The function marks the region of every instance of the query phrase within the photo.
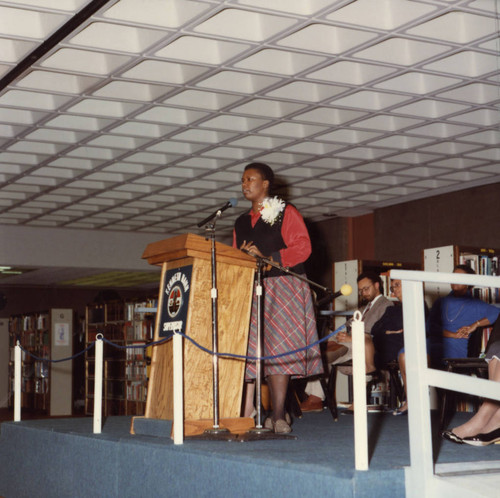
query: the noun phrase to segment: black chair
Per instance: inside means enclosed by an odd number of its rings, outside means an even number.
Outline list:
[[[443,360],[446,370],[450,372],[468,375],[472,375],[486,379],[488,378],[488,366],[484,358],[479,358],[481,351],[483,331],[485,327],[478,327],[469,338],[468,347],[468,358],[447,358]],[[473,402],[475,410],[477,410],[481,402],[480,398],[459,392],[448,390],[442,390],[441,395],[440,418],[440,429],[446,428],[457,408],[457,403],[461,400]],[[492,332],[488,344],[489,344],[493,336]]]

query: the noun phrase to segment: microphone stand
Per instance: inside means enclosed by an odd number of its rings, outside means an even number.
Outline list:
[[[251,441],[267,439],[284,439],[297,440],[296,436],[289,434],[277,434],[262,426],[261,400],[262,386],[262,363],[263,325],[262,314],[263,310],[262,301],[263,292],[262,279],[262,275],[263,271],[266,266],[271,266],[323,290],[328,294],[334,295],[333,291],[294,272],[276,262],[264,257],[253,254],[246,250],[242,251],[254,257],[257,261],[257,283],[256,287],[257,305],[257,321],[256,370],[255,388],[256,394],[256,426],[238,437],[238,441]]]
[[[213,427],[205,430],[203,434],[188,437],[184,439],[212,439],[229,441],[234,439],[235,435],[231,434],[227,428],[221,428],[219,424],[219,377],[218,336],[218,302],[215,241],[215,226],[217,219],[222,215],[222,210],[218,210],[210,219],[215,220],[211,223],[206,225],[205,230],[211,241],[211,280],[212,286],[211,291],[212,313],[212,348],[213,352],[212,359],[213,381]]]

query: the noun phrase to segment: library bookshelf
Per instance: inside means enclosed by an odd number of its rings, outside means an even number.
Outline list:
[[[72,415],[72,379],[73,369],[72,360],[61,362],[56,364],[49,361],[70,358],[73,353],[73,309],[51,309],[47,311],[14,315],[9,318],[9,407],[13,406],[14,372],[14,348],[18,340],[23,350],[21,354],[22,363],[21,372],[21,409],[50,416]]]
[[[143,415],[145,408],[150,358],[147,345],[153,340],[157,302],[154,298],[139,302],[129,302],[117,301],[88,305],[86,309],[85,328],[85,348],[95,341],[98,334],[102,334],[105,339],[114,344],[104,343],[103,388],[103,415]],[[89,415],[93,414],[94,395],[95,348],[90,348],[85,355],[85,414]]]

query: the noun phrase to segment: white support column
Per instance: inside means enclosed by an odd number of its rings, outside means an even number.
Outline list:
[[[403,303],[404,335],[405,346],[409,427],[411,469],[409,477],[411,483],[408,488],[414,497],[428,496],[427,491],[433,476],[432,440],[431,433],[429,389],[426,372],[427,368],[427,359],[423,289],[423,283],[402,280]]]
[[[16,422],[21,421],[21,367],[22,363],[21,356],[21,348],[18,340],[15,345],[14,360],[14,421]]]
[[[183,396],[183,337],[178,333],[174,333],[173,338],[173,398],[174,403],[173,422],[174,444],[178,445],[183,443],[184,430],[183,423],[184,423],[183,416],[184,411]]]
[[[356,310],[352,324],[353,371],[353,389],[354,411],[354,431],[355,453],[355,466],[356,470],[368,470],[369,466],[368,457],[368,440],[367,417],[366,384],[365,345],[364,333],[365,329],[361,313]]]
[[[95,343],[95,363],[94,386],[94,402],[93,425],[93,434],[100,434],[102,430],[102,397],[103,375],[103,343],[102,334],[98,334]]]

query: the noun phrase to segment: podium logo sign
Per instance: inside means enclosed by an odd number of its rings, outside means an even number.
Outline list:
[[[186,324],[189,301],[191,279],[192,273],[192,265],[167,271],[162,286],[163,301],[162,304],[160,330],[159,337],[168,337],[172,336],[174,331],[178,331],[185,333]]]

